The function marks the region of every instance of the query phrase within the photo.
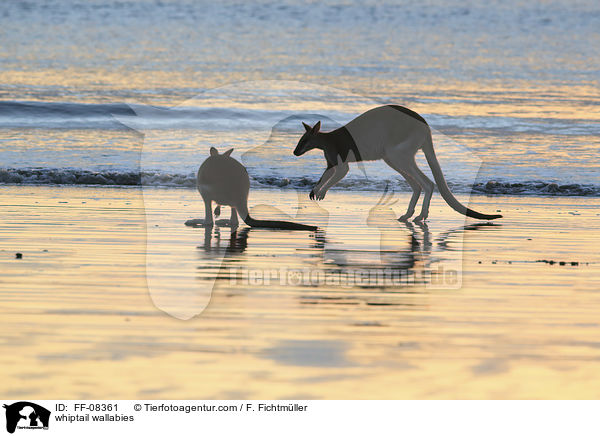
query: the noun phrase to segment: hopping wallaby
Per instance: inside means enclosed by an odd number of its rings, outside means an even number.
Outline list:
[[[204,226],[213,226],[212,207],[212,200],[218,204],[214,215],[220,215],[220,205],[231,206],[230,224],[233,230],[238,226],[238,213],[245,223],[251,227],[256,227],[293,230],[304,230],[313,231],[318,227],[284,221],[258,220],[253,218],[249,215],[248,206],[248,198],[250,186],[250,180],[246,168],[239,162],[230,156],[234,149],[228,150],[221,155],[215,148],[211,147],[209,156],[201,165],[197,174],[197,187],[204,201],[205,207],[205,218],[203,222]],[[195,223],[187,222],[194,225],[197,220],[191,220]]]
[[[423,117],[409,109],[395,105],[386,105],[369,110],[338,129],[328,132],[320,132],[320,120],[312,127],[303,122],[305,132],[299,141],[293,155],[300,156],[313,149],[323,150],[327,165],[325,172],[310,193],[309,198],[320,200],[324,198],[327,191],[344,177],[349,169],[349,162],[357,162],[377,160],[381,159],[404,177],[413,190],[407,211],[399,220],[406,220],[412,216],[421,191],[425,191],[421,212],[413,221],[424,221],[428,216],[429,206],[435,184],[448,205],[461,214],[480,219],[491,220],[502,217],[502,215],[490,215],[477,212],[466,207],[457,200],[449,189],[434,151],[430,127]],[[435,180],[434,184],[416,165],[415,155],[422,148]]]

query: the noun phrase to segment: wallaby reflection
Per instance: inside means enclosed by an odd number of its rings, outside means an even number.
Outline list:
[[[430,229],[426,223],[398,222],[391,207],[396,201],[392,201],[393,193],[386,190],[377,204],[370,209],[367,221],[368,227],[376,227],[380,232],[379,257],[376,262],[372,255],[374,251],[366,250],[349,250],[329,248],[332,242],[327,239],[325,231],[320,230],[315,232],[310,244],[311,257],[318,257],[330,264],[334,264],[341,267],[371,267],[375,268],[386,267],[410,269],[419,263],[426,267],[433,248]],[[222,243],[221,228],[204,227],[204,243],[196,248],[213,257],[227,257],[244,253],[248,246],[248,241],[252,228],[248,227],[231,232],[226,245]],[[498,228],[502,225],[491,223],[477,223],[462,226],[442,232],[435,240],[437,247],[443,251],[453,251],[452,244],[453,238],[462,233],[490,228]],[[350,257],[362,259],[357,262],[351,262]]]
[[[226,246],[222,246],[221,232],[219,227],[214,228],[214,238],[217,244],[213,244],[213,229],[210,227],[204,227],[204,241],[203,245],[196,247],[211,257],[219,257],[224,258],[243,253],[246,249],[248,245],[248,238],[251,228],[244,228],[239,231],[235,230],[229,234],[229,239]]]
[[[476,231],[481,230],[487,228],[500,228],[501,224],[486,222],[484,223],[477,223],[461,226],[461,227],[449,230],[440,234],[438,238],[436,238],[437,246],[441,248],[444,251],[456,251],[451,246],[452,241],[455,236],[462,233],[466,233],[468,231]]]
[[[397,220],[395,213],[391,206],[399,200],[393,199],[394,195],[387,185],[380,199],[370,210],[367,219],[367,226],[377,228],[380,232],[380,245],[379,252],[381,265],[385,267],[394,267],[404,269],[414,268],[417,262],[424,262],[431,252],[430,232],[426,222],[416,222],[421,234],[415,228],[414,224],[408,221],[402,222]],[[407,245],[405,228],[410,231],[409,240]]]
[[[485,223],[466,225],[440,233],[435,239],[436,256],[431,256],[434,249],[432,234],[425,223],[398,222],[392,207],[396,202],[393,192],[386,188],[383,194],[374,206],[370,208],[366,221],[366,225],[379,231],[379,246],[374,249],[339,249],[340,239],[330,239],[324,230],[315,231],[305,240],[308,245],[304,248],[295,248],[299,263],[306,265],[312,265],[327,273],[341,273],[351,275],[358,273],[382,274],[395,280],[390,286],[398,286],[403,283],[422,284],[428,283],[430,273],[443,251],[453,251],[452,244],[455,238],[468,231],[497,227],[493,224]],[[229,268],[240,269],[253,264],[252,255],[248,255],[246,251],[251,244],[250,235],[252,231],[255,246],[259,248],[269,241],[261,238],[270,234],[246,227],[238,231],[229,232],[217,227],[205,227],[203,230],[204,242],[197,247],[204,263],[197,268],[212,277],[230,277],[227,272]],[[215,270],[215,264],[211,261],[223,258],[223,263]],[[268,212],[269,206],[260,206],[263,212]],[[403,282],[402,277],[415,279]],[[378,287],[384,282],[372,282]]]
[[[247,227],[239,231],[235,230],[225,232],[225,238],[221,238],[221,229],[218,227],[204,227],[204,240],[202,245],[197,246],[200,262],[196,268],[200,279],[205,280],[215,280],[228,277],[226,273],[229,264],[237,261],[243,256],[248,244],[248,239],[251,228]]]
[[[367,226],[379,230],[379,245],[377,249],[331,249],[325,234],[315,235],[315,248],[323,248],[323,261],[326,265],[332,265],[344,269],[380,269],[409,270],[420,267],[425,264],[431,252],[431,238],[429,229],[425,223],[418,223],[416,227],[411,222],[399,222],[391,206],[398,200],[393,200],[393,193],[386,187],[383,194],[376,204],[370,209],[366,221]]]

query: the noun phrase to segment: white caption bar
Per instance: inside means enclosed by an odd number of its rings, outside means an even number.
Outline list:
[[[546,436],[572,434],[583,436],[600,434],[600,423],[597,419],[600,408],[600,401],[313,401],[292,400],[288,401],[240,401],[108,400],[81,401],[63,400],[15,400],[2,400],[3,408],[0,433],[23,436],[32,435],[53,435],[188,434],[299,435],[324,434],[363,435],[478,435],[523,435],[542,434]],[[46,430],[41,433],[33,430]]]

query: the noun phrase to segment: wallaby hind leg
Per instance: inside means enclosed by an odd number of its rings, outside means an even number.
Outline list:
[[[231,209],[231,214],[230,219],[220,219],[215,221],[216,225],[221,226],[230,226],[232,232],[235,232],[239,225],[238,215],[236,210],[234,207],[230,207]]]
[[[386,158],[383,160],[392,168],[401,174],[410,186],[413,191],[407,210],[405,214],[398,218],[399,221],[405,221],[409,219],[414,213],[415,207],[417,203],[421,193],[421,186],[416,179],[411,176],[399,165]]]
[[[421,187],[419,183],[413,178],[407,174],[404,175],[405,179],[412,189],[413,193],[409,202],[409,205],[405,214],[398,218],[399,221],[406,221],[414,214],[415,208],[421,193]]]
[[[231,211],[230,224],[231,230],[234,231],[239,225],[239,223],[237,211],[234,207],[231,207]]]
[[[214,224],[213,218],[212,203],[212,199],[207,197],[203,195],[202,197],[204,201],[205,207],[205,211],[204,226],[213,226]]]
[[[191,219],[186,221],[185,224],[186,226],[197,227],[213,227],[214,223],[212,213],[212,200],[209,198],[202,195],[205,207],[205,215],[204,219]]]
[[[428,216],[430,202],[435,184],[419,169],[413,157],[410,163],[407,167],[408,175],[417,180],[421,187],[425,192],[422,207],[421,213],[413,220],[417,222],[425,220]]]

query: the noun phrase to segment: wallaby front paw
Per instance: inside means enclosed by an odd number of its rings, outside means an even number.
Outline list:
[[[230,227],[233,229],[237,229],[239,226],[239,221],[235,220],[225,219],[219,219],[215,221],[215,224],[220,227]]]
[[[311,190],[309,194],[309,198],[310,200],[314,200],[315,199],[315,195],[314,190]]]
[[[190,219],[185,222],[186,227],[187,226],[196,227],[211,227],[214,225],[212,220],[208,221],[207,221],[203,219]]]
[[[398,221],[402,221],[406,222],[412,216],[414,212],[407,212],[407,213],[403,215],[398,218]]]

